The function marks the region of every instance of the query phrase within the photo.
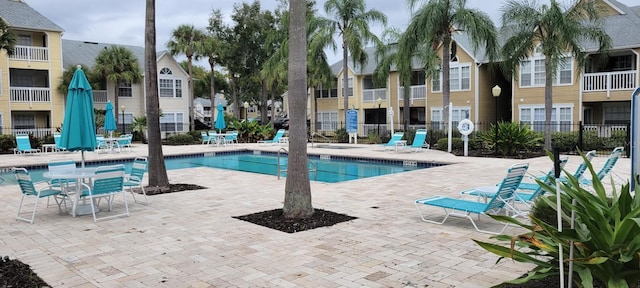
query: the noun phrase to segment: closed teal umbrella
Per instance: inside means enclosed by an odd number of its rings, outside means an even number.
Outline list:
[[[217,107],[218,112],[215,122],[215,126],[213,127],[219,130],[219,132],[227,127],[226,126],[226,125],[224,117],[224,109],[221,103],[219,103]]]
[[[105,116],[104,125],[103,127],[106,132],[109,132],[109,136],[112,137],[112,132],[116,130],[117,130],[115,118],[113,111],[113,106],[112,104],[109,100],[106,105],[106,112]]]
[[[84,73],[79,65],[69,85],[65,113],[60,142],[60,146],[65,148],[69,151],[82,151],[82,167],[85,164],[84,151],[93,151],[97,145],[96,140],[93,98],[92,89]]]

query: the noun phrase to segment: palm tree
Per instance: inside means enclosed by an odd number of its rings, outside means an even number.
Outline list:
[[[120,83],[126,83],[131,84],[140,83],[142,76],[137,59],[131,51],[122,46],[112,46],[101,51],[96,58],[93,72],[105,78],[108,82],[113,83],[115,96],[114,103],[114,114],[119,116],[119,87]]]
[[[443,120],[446,124],[449,116],[446,107],[450,101],[450,77],[449,73],[451,57],[451,48],[455,45],[453,38],[454,33],[463,32],[469,35],[474,50],[484,43],[490,60],[495,59],[497,44],[496,28],[489,16],[485,13],[476,9],[470,9],[466,7],[466,0],[430,0],[426,1],[416,0],[408,0],[409,5],[413,11],[419,1],[422,5],[417,8],[399,44],[400,53],[412,56],[421,45],[435,50],[442,46],[442,84],[443,106]]]
[[[14,47],[17,41],[17,38],[14,32],[10,30],[8,25],[1,17],[0,19],[0,50],[5,50],[6,52],[9,56],[13,55],[14,51]]]
[[[550,4],[541,6],[527,0],[517,1],[511,0],[506,3],[502,10],[502,26],[513,30],[502,48],[505,68],[509,71],[519,71],[521,62],[531,56],[538,45],[544,58],[545,78],[544,86],[545,92],[545,149],[551,150],[551,127],[553,79],[559,66],[571,60],[567,55],[571,54],[580,70],[585,66],[586,54],[581,46],[590,41],[598,43],[600,53],[606,50],[611,46],[611,39],[601,27],[598,22],[600,9],[596,1],[577,1],[568,9],[564,9],[554,0]]]
[[[307,54],[306,21],[307,4],[305,0],[291,0],[289,8],[290,19],[289,26],[289,49],[288,74],[289,100],[290,113],[289,118],[291,123],[289,131],[290,138],[289,149],[290,147],[288,172],[290,177],[286,177],[285,198],[283,209],[283,217],[288,218],[294,218],[298,219],[310,217],[314,212],[311,202],[311,191],[309,177],[307,157],[306,118],[307,92]]]
[[[211,107],[214,107],[216,91],[215,80],[215,65],[219,63],[220,56],[224,47],[224,43],[220,37],[220,34],[224,33],[224,26],[222,23],[222,15],[220,10],[214,10],[210,19],[208,29],[209,33],[205,34],[200,44],[202,46],[198,49],[204,57],[208,57],[208,62],[210,66],[210,95]],[[211,128],[213,129],[214,124],[211,120]]]
[[[394,66],[399,76],[400,87],[404,87],[402,96],[403,102],[403,116],[404,130],[407,131],[410,118],[410,98],[412,74],[415,64],[420,63],[426,72],[427,78],[431,75],[435,75],[438,57],[436,53],[433,49],[425,49],[426,46],[422,45],[417,47],[413,54],[404,54],[399,51],[397,43],[403,36],[398,29],[393,28],[389,28],[384,31],[382,36],[384,45],[377,47],[376,52],[376,63],[378,63],[374,71],[374,82],[385,84]]]
[[[149,186],[153,187],[164,188],[169,188],[169,183],[162,148],[162,143],[160,129],[160,113],[157,74],[155,12],[155,0],[146,0],[145,35],[145,88],[147,100],[146,103],[149,144],[148,142],[149,168]]]
[[[370,32],[369,24],[379,22],[386,26],[387,20],[386,15],[376,9],[366,10],[366,4],[364,0],[326,0],[324,7],[325,12],[333,19],[325,18],[321,18],[323,28],[325,35],[333,35],[337,32],[342,38],[342,48],[343,68],[342,66],[343,80],[344,115],[346,121],[349,104],[348,103],[348,57],[350,52],[354,66],[357,64],[364,66],[368,62],[367,55],[362,46],[373,41],[376,45],[380,45],[380,39]],[[337,45],[332,41],[331,47],[335,50]]]
[[[173,55],[184,54],[186,57],[188,62],[189,84],[189,107],[190,131],[194,129],[194,117],[193,100],[194,94],[192,72],[192,60],[198,60],[201,55],[198,50],[201,46],[199,43],[204,37],[204,32],[194,27],[193,25],[183,24],[174,29],[172,32],[171,40],[167,44],[170,54]]]

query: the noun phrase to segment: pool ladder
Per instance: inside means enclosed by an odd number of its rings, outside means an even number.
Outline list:
[[[278,181],[280,178],[282,173],[286,173],[288,169],[282,169],[281,163],[280,158],[281,160],[281,152],[288,154],[288,150],[284,148],[280,148],[278,151],[277,156],[277,173]],[[308,161],[310,167],[309,168],[309,172],[314,174],[314,180],[317,180],[317,165],[316,163],[312,161]]]

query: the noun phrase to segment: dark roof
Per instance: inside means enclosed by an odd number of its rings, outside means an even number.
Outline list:
[[[63,32],[64,30],[59,26],[32,8],[24,2],[20,0],[0,0],[0,17],[6,21],[10,27],[28,30],[50,31]]]
[[[106,49],[113,46],[121,46],[130,50],[137,59],[140,69],[144,69],[144,47],[127,45],[113,44],[93,42],[84,41],[68,40],[63,39],[62,42],[63,67],[66,67],[78,65],[84,65],[91,68],[94,66],[96,58],[102,50]],[[158,60],[167,51],[161,51],[157,53]]]

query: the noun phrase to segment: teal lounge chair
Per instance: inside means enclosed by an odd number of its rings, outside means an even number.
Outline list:
[[[60,146],[60,144],[61,134],[56,133],[53,137],[54,137],[55,149],[55,151],[65,151],[68,150],[64,147]]]
[[[624,147],[616,147],[610,154],[608,158],[604,164],[601,168],[596,174],[596,176],[599,180],[603,180],[605,176],[611,174],[613,168],[624,151]],[[581,185],[590,186],[592,185],[592,179],[587,179],[583,177],[580,181]]]
[[[374,148],[375,150],[386,151],[387,149],[392,150],[397,148],[397,143],[402,140],[403,135],[404,137],[404,132],[395,132],[387,143],[375,145]]]
[[[14,154],[23,154],[21,155],[30,154],[35,154],[40,152],[40,149],[38,149],[32,148],[31,143],[30,145],[29,135],[25,134],[18,134],[15,136],[16,142],[16,146],[17,146],[14,150]]]
[[[423,221],[436,224],[442,224],[447,220],[449,216],[454,216],[466,218],[470,220],[476,230],[480,232],[494,234],[501,234],[509,224],[506,224],[497,232],[479,229],[472,217],[471,214],[497,214],[503,212],[509,216],[513,209],[514,194],[522,180],[528,168],[527,162],[521,164],[515,164],[508,169],[506,175],[494,194],[485,198],[485,202],[467,200],[440,196],[436,196],[415,200],[415,205]],[[421,209],[426,206],[439,207],[444,209],[445,213],[444,219],[440,221],[435,221],[427,218]]]
[[[284,129],[279,129],[273,138],[274,139],[268,140],[264,140],[258,141],[258,143],[266,145],[279,145],[281,142],[284,135],[285,131]]]
[[[427,134],[427,130],[425,129],[417,129],[412,143],[411,145],[402,147],[402,151],[418,152],[421,151],[425,145],[428,150],[429,148],[429,144],[425,143]]]

